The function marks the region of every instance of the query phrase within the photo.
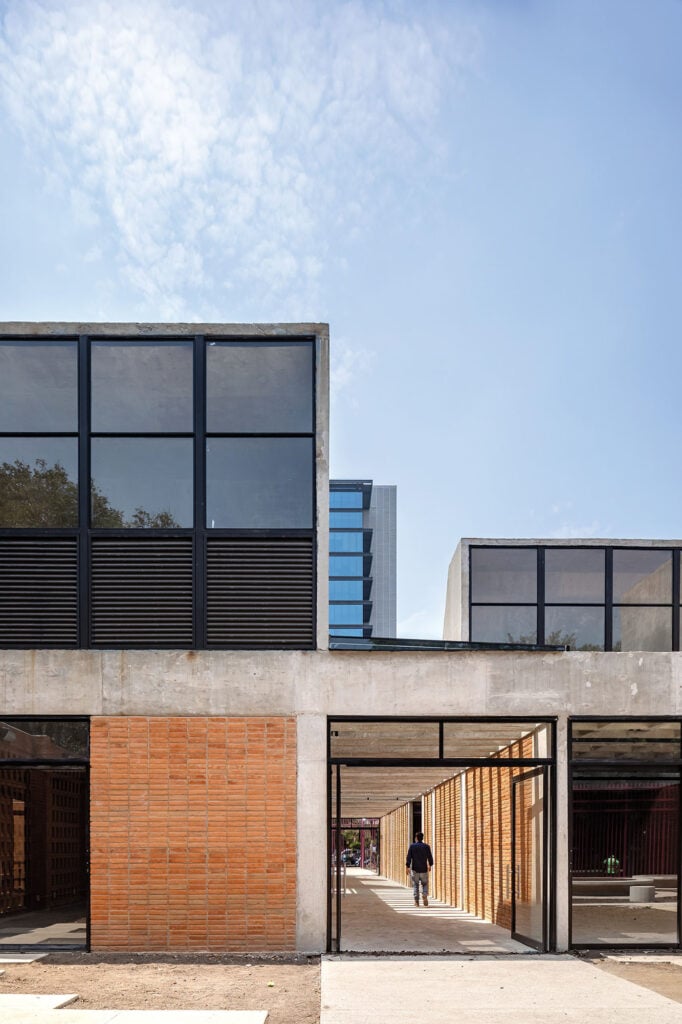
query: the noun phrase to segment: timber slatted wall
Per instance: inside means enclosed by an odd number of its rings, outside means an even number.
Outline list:
[[[410,832],[410,806],[407,802],[380,820],[380,874],[403,885],[407,884],[408,879],[405,862],[408,847],[411,841]]]

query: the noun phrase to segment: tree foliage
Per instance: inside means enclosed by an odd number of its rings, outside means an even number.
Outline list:
[[[36,459],[34,466],[18,459],[13,462],[0,463],[0,526],[8,528],[37,527],[54,528],[78,526],[78,487],[59,462],[49,466],[45,459]],[[142,527],[147,528],[171,528],[179,526],[169,511],[149,512],[138,506],[130,516],[112,506],[107,498],[93,483],[91,492],[93,525],[100,528]]]

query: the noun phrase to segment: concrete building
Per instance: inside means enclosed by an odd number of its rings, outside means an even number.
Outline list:
[[[567,542],[463,541],[451,567],[444,642],[348,639],[342,651],[328,645],[328,342],[326,325],[13,324],[0,327],[0,462],[4,480],[0,510],[0,946],[113,950],[320,950],[356,948],[353,899],[345,895],[332,824],[339,818],[381,818],[380,871],[405,885],[404,849],[418,820],[436,851],[435,895],[441,906],[457,905],[477,935],[466,948],[491,950],[503,940],[555,951],[588,944],[680,947],[680,802],[682,675],[679,647],[679,542],[584,542],[576,548],[600,555],[583,561]],[[385,937],[364,934],[364,948],[384,948]],[[395,915],[395,935],[420,909]],[[451,914],[447,933],[457,949],[458,915]],[[485,551],[502,550],[497,567]]]
[[[329,539],[330,573],[329,613],[330,635],[340,637],[393,637],[396,633],[396,587],[397,565],[396,538],[396,485],[375,485],[372,480],[330,480],[330,506]]]

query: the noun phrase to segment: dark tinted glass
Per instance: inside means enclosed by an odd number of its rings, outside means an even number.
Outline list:
[[[0,720],[0,758],[36,760],[45,759],[52,760],[85,757],[88,753],[88,745],[89,731],[87,722],[55,719],[35,720],[13,719]]]
[[[471,640],[475,642],[502,643],[518,643],[535,644],[537,640],[537,615],[535,607],[474,606],[471,610]]]
[[[604,608],[570,607],[545,607],[545,642],[550,645],[568,645],[573,650],[604,650]]]
[[[580,603],[578,602],[597,603],[603,602],[605,597],[605,554],[603,549],[592,549],[548,548],[545,552],[545,600],[551,602]]]
[[[638,550],[618,549],[613,551],[613,603],[670,603],[672,599],[672,553],[668,550]]]
[[[209,528],[311,528],[313,519],[313,441],[308,438],[212,438],[207,443],[207,524]]]
[[[313,428],[313,347],[309,342],[264,342],[218,342],[207,345],[207,428],[208,432],[243,433],[311,432]]]
[[[329,598],[333,601],[351,601],[355,600],[362,601],[363,597],[363,584],[362,580],[332,580],[329,585]]]
[[[362,605],[353,604],[349,605],[335,605],[331,604],[329,610],[329,619],[330,623],[349,624],[358,624],[363,622],[363,609]]]
[[[18,528],[27,527],[74,527],[78,525],[78,462],[76,438],[41,437],[37,438],[0,438],[0,526]]]
[[[512,603],[534,602],[537,598],[537,549],[513,548],[483,548],[471,547],[471,600],[475,602],[489,602]]]
[[[360,557],[337,557],[331,556],[329,560],[329,572],[330,576],[363,576],[363,559]]]
[[[165,432],[191,432],[193,428],[193,345],[188,342],[166,343],[131,342],[93,342],[91,353],[92,401],[92,430],[96,432],[124,432],[128,433]]]
[[[363,516],[361,511],[351,511],[347,512],[339,511],[330,511],[330,528],[352,528],[357,527],[361,528],[363,524]]]
[[[0,342],[0,432],[76,432],[78,428],[77,385],[77,342],[48,342],[31,341],[22,343]]]
[[[337,508],[362,509],[363,505],[363,496],[361,492],[353,491],[330,491],[330,508]]]
[[[680,723],[675,721],[655,722],[624,720],[594,722],[572,722],[572,757],[576,759],[625,760],[676,760],[682,758]]]
[[[91,503],[92,526],[102,528],[139,527],[193,527],[193,441],[185,438],[92,438],[92,480]]]
[[[613,650],[618,651],[672,651],[672,608],[626,606],[613,609]]]

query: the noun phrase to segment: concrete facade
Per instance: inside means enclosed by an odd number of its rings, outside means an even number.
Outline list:
[[[324,950],[326,942],[326,748],[328,715],[363,715],[423,716],[428,692],[428,714],[448,716],[557,716],[557,877],[567,879],[567,719],[573,715],[643,716],[648,715],[682,715],[682,653],[632,654],[451,651],[429,653],[291,652],[51,651],[0,651],[0,703],[4,715],[171,716],[223,716],[227,717],[294,716],[297,722],[297,874],[298,882],[296,946],[301,950]],[[560,884],[557,894],[557,933],[559,949],[568,947],[568,889]]]

